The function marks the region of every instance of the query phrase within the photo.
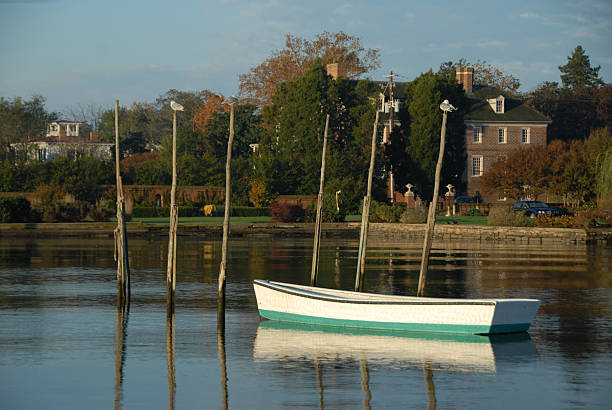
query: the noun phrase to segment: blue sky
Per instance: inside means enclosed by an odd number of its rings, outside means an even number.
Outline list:
[[[286,33],[310,39],[322,31],[342,31],[360,38],[365,48],[380,48],[382,68],[367,77],[380,80],[391,69],[409,80],[432,67],[435,71],[443,61],[465,58],[471,61],[486,60],[521,80],[521,91],[530,90],[543,81],[560,81],[558,66],[564,64],[576,45],[582,44],[593,66],[601,65],[600,76],[607,82],[612,82],[612,4],[611,0],[451,1],[405,1],[383,2],[361,1],[220,0],[216,1],[178,0],[174,2],[157,0],[0,0],[0,96],[7,98],[39,94],[47,97],[47,110],[66,111],[75,106],[92,103],[111,107],[118,98],[123,106],[138,101],[151,101],[169,89],[190,90],[210,90],[228,95],[238,92],[238,77],[283,46]]]

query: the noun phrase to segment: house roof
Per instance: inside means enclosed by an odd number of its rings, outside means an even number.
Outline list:
[[[550,119],[534,109],[530,107],[520,100],[512,97],[497,88],[488,86],[477,86],[472,93],[467,95],[470,103],[470,109],[463,119],[467,121],[496,122],[534,122],[551,123]],[[501,95],[504,96],[504,113],[495,113],[489,104],[487,99],[495,98]]]

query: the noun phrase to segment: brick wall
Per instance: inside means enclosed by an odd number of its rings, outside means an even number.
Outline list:
[[[466,141],[467,163],[466,171],[467,183],[467,195],[475,195],[475,191],[480,191],[482,198],[487,202],[498,202],[497,194],[493,193],[485,194],[480,186],[480,177],[472,176],[472,156],[481,154],[483,163],[482,167],[484,173],[497,161],[499,157],[506,156],[509,152],[522,147],[526,148],[537,145],[546,145],[546,133],[547,125],[535,124],[511,124],[506,123],[490,124],[469,123],[466,127]],[[480,126],[482,130],[481,143],[474,143],[473,132],[473,126]],[[506,128],[506,143],[498,143],[498,128]],[[521,140],[523,127],[529,129],[529,143],[523,144]]]

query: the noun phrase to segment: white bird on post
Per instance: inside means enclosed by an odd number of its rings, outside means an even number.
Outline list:
[[[457,109],[452,105],[450,104],[448,100],[444,100],[440,105],[440,109],[445,112],[451,112]]]
[[[172,100],[170,103],[172,110],[177,111],[184,111],[184,107],[180,104]]]

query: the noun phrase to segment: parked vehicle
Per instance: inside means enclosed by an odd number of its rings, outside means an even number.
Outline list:
[[[477,196],[459,196],[455,198],[454,202],[457,206],[457,204],[468,203],[482,203],[482,200]]]
[[[523,212],[527,217],[534,218],[538,215],[554,215],[556,216],[561,214],[558,209],[554,209],[545,203],[540,201],[518,201],[512,205],[513,210]]]

